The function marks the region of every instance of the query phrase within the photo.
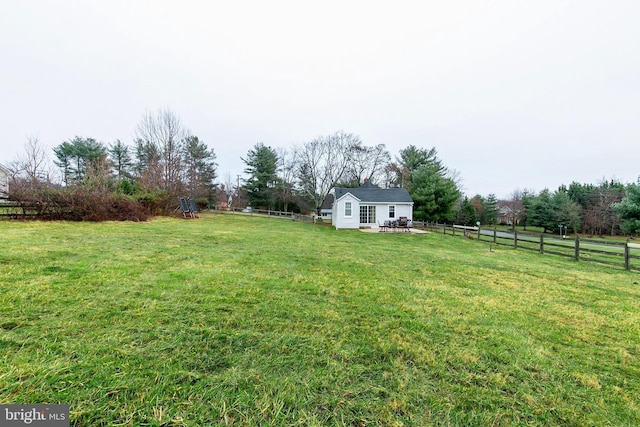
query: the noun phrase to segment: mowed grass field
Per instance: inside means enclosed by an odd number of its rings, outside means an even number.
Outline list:
[[[491,253],[486,243],[435,234],[366,233],[267,218],[209,214],[198,220],[163,218],[143,223],[0,222],[0,403],[69,403],[72,426],[427,426],[432,425],[559,426],[640,425],[640,274],[502,247]]]

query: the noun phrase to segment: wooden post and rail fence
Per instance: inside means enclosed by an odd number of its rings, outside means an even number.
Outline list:
[[[423,228],[438,233],[468,237],[497,246],[501,245],[521,249],[534,251],[543,254],[551,254],[573,258],[577,261],[585,261],[623,267],[627,270],[640,271],[640,243],[634,243],[629,240],[625,241],[610,241],[576,237],[570,238],[546,234],[531,234],[515,230],[509,231],[500,231],[494,228],[488,228],[443,224],[435,222],[421,222],[413,221],[414,227]]]

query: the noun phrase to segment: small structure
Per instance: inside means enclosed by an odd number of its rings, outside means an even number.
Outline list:
[[[412,222],[413,201],[407,190],[403,188],[390,188],[384,189],[366,180],[360,187],[355,188],[335,187],[330,192],[334,199],[331,211],[332,225],[339,229],[376,228],[388,221],[397,221],[400,217]]]
[[[10,172],[8,168],[7,168],[1,164],[0,165],[0,199],[6,199],[8,196],[9,187],[8,184]]]
[[[325,198],[320,208],[320,217],[322,220],[331,221],[332,217],[333,206],[335,198],[333,193],[329,193]]]

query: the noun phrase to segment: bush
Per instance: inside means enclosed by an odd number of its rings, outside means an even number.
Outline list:
[[[158,215],[162,214],[167,213],[167,206],[170,206],[169,199],[169,195],[164,191],[158,191],[151,193],[142,193],[135,195],[136,199],[150,215]]]
[[[198,198],[195,200],[197,208],[200,210],[208,209],[209,207],[209,200],[206,198]]]
[[[116,220],[145,221],[153,214],[153,210],[149,209],[143,202],[137,200],[132,197],[112,192],[107,187],[96,187],[77,185],[66,187],[55,186],[50,184],[25,180],[14,180],[10,196],[11,200],[17,203],[22,209],[24,217],[39,219],[81,221],[99,221]]]
[[[109,210],[110,216],[112,220],[127,221],[145,221],[149,218],[150,214],[147,210],[144,209],[144,206],[131,197],[127,196],[120,196],[113,199],[110,205]]]

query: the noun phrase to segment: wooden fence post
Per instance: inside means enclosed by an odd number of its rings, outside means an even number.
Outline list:
[[[514,226],[514,248],[518,249],[517,236],[517,229],[516,231]]]
[[[579,239],[578,234],[576,234],[575,243],[575,260],[578,261],[579,259]]]
[[[541,233],[540,236],[540,253],[543,254],[544,254],[544,234]]]
[[[629,242],[627,241],[625,245],[624,256],[624,262],[625,268],[626,270],[630,270],[630,253]]]
[[[493,236],[493,243],[496,244],[497,242],[497,230],[495,226],[494,225]]]

